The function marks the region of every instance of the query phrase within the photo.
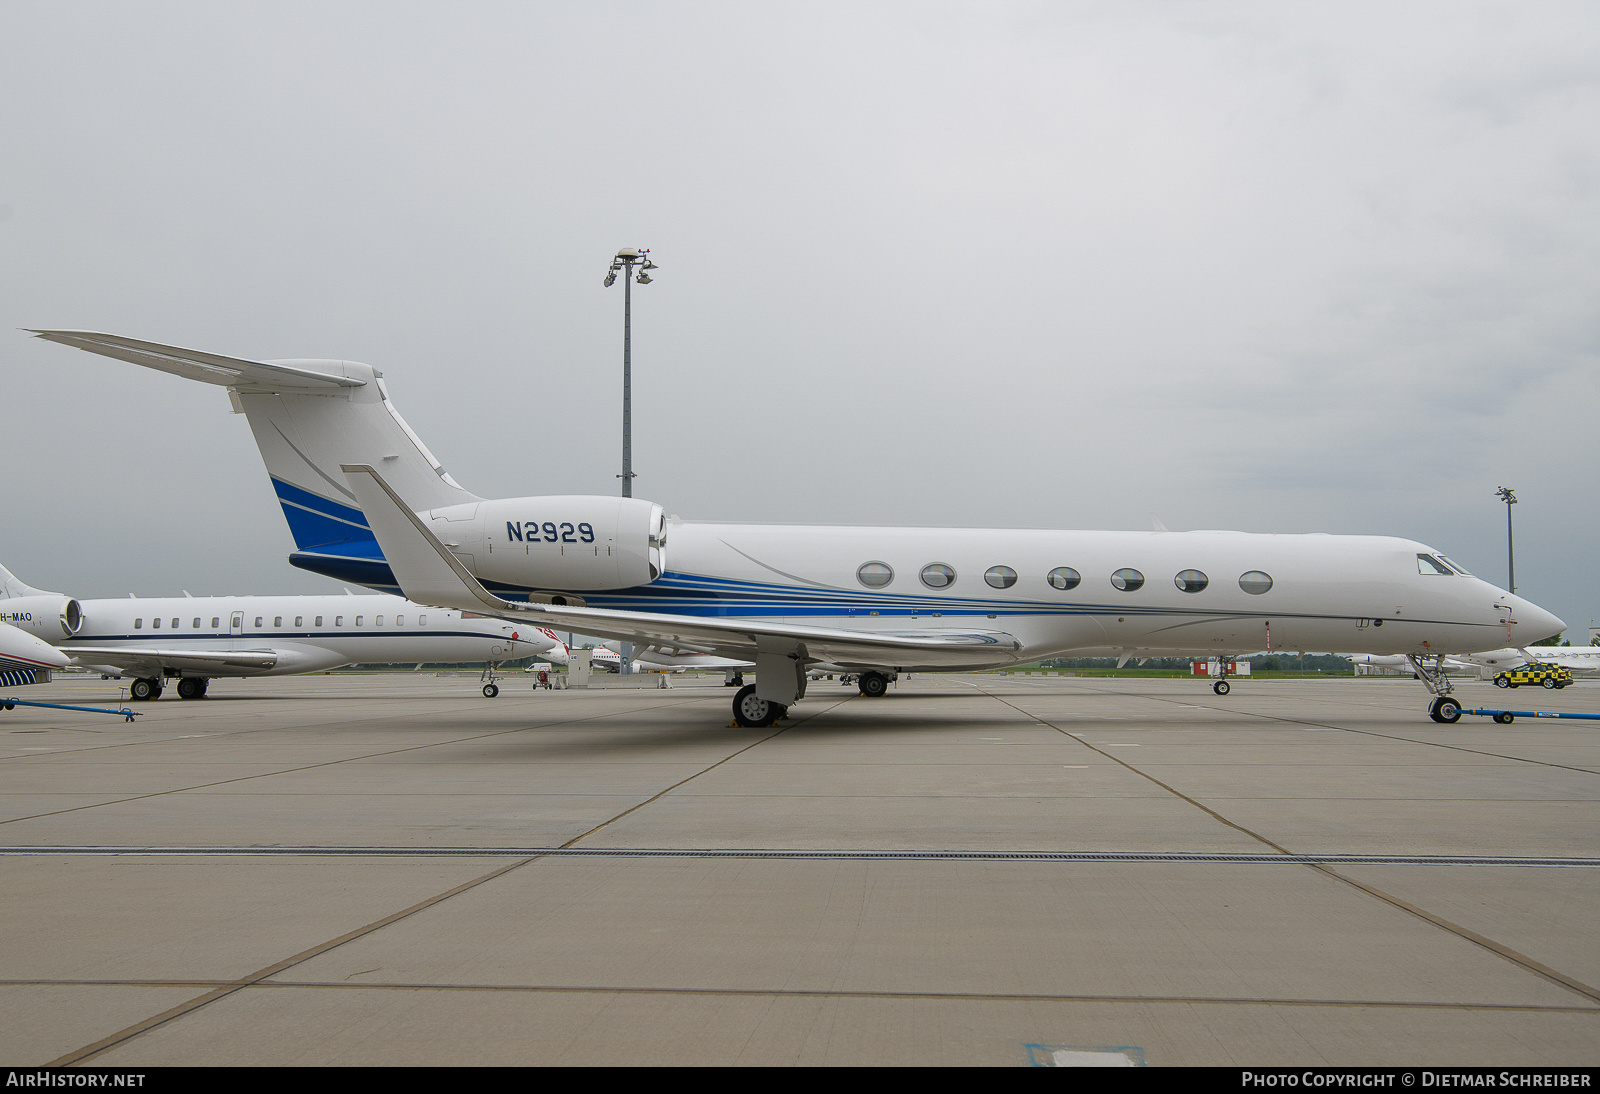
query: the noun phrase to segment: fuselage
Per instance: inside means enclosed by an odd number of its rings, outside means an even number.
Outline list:
[[[328,669],[352,663],[497,662],[542,655],[552,642],[533,628],[458,611],[424,607],[388,595],[142,598],[82,600],[83,622],[76,634],[55,643],[66,654],[78,647],[119,647],[132,650],[275,651],[277,662],[268,669],[182,670],[177,675],[280,675]]]
[[[1085,649],[1144,650],[1202,654],[1277,649],[1429,654],[1483,650],[1560,633],[1563,623],[1547,611],[1439,561],[1439,553],[1416,541],[1387,537],[1228,532],[1118,532],[678,523],[669,530],[666,574],[646,586],[578,594],[588,606],[695,616],[747,617],[861,630],[995,630],[1017,637],[1023,648],[1006,660],[1025,660]]]

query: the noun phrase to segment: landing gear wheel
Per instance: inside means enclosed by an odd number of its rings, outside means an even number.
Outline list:
[[[1227,695],[1231,689],[1229,683],[1225,680],[1218,680],[1213,685],[1214,694],[1220,695]]]
[[[1541,683],[1544,688],[1553,690],[1559,686],[1557,681],[1555,679],[1546,677]]]
[[[485,698],[494,698],[498,696],[499,690],[496,684],[491,683],[483,686],[482,691]]]
[[[859,680],[859,691],[862,696],[869,697],[880,697],[886,693],[889,683],[888,679],[884,674],[875,672],[868,672],[862,674]]]
[[[179,680],[176,691],[181,699],[196,699],[205,697],[207,680],[193,678],[184,678]]]
[[[1441,697],[1434,700],[1430,708],[1430,717],[1436,722],[1448,724],[1458,722],[1461,716],[1461,705],[1455,700],[1448,697]]]
[[[1506,725],[1512,724],[1515,719],[1513,714],[1508,711],[1495,714],[1493,719],[1496,723]]]
[[[137,678],[130,684],[130,696],[133,700],[142,701],[153,700],[159,697],[161,690],[159,682],[143,678]]]
[[[1511,686],[1508,680],[1501,678],[1497,678],[1492,682],[1498,687],[1505,690]]]
[[[739,726],[750,728],[764,728],[772,725],[786,712],[786,708],[778,704],[770,702],[756,695],[756,685],[747,685],[738,692],[732,704],[734,717]]]

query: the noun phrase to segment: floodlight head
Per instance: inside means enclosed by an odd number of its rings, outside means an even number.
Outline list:
[[[642,284],[647,284],[651,283],[653,279],[646,273],[640,272],[636,279],[637,283]]]
[[[616,272],[614,270],[609,271],[604,281],[604,287],[610,287],[616,282]]]
[[[642,267],[642,269],[646,271],[656,269],[659,267],[651,260],[646,258]]]

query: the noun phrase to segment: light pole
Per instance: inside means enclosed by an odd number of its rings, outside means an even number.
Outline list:
[[[1508,570],[1508,591],[1515,594],[1514,566],[1514,555],[1512,529],[1512,513],[1511,506],[1518,503],[1512,488],[1502,487],[1495,492],[1505,501],[1507,509]]]
[[[604,286],[610,288],[621,273],[625,288],[623,366],[623,413],[621,493],[623,497],[632,497],[631,434],[631,285],[635,280],[642,285],[652,283],[648,271],[658,268],[648,257],[649,248],[623,247],[617,252],[604,280]],[[631,675],[633,644],[623,643],[620,654],[619,675]]]
[[[635,280],[642,285],[652,283],[648,271],[658,268],[648,257],[649,249],[625,247],[617,251],[604,282],[605,287],[613,286],[620,272],[625,288],[623,366],[623,418],[622,463],[622,497],[632,497],[631,479],[635,477],[631,467],[631,285]],[[634,273],[636,265],[639,273]]]

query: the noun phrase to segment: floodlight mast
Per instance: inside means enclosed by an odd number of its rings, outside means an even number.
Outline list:
[[[623,418],[621,491],[623,497],[632,497],[632,479],[636,476],[632,470],[631,449],[631,285],[636,280],[640,285],[652,283],[648,271],[658,268],[649,258],[649,248],[623,247],[617,252],[604,280],[604,287],[611,287],[621,273],[625,288],[623,368]]]
[[[623,413],[621,493],[624,498],[632,498],[632,479],[636,476],[632,470],[631,451],[631,285],[635,280],[642,285],[652,283],[648,271],[658,268],[649,258],[649,248],[623,247],[617,252],[603,282],[605,287],[611,287],[621,273],[625,288],[623,366]],[[620,655],[619,675],[631,675],[633,644],[623,642]]]
[[[1507,510],[1508,568],[1508,591],[1515,594],[1514,568],[1513,528],[1511,506],[1517,503],[1517,499],[1512,488],[1502,487],[1495,492],[1505,501]]]

